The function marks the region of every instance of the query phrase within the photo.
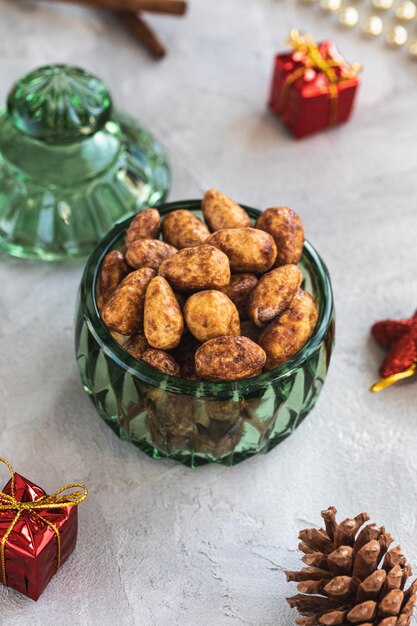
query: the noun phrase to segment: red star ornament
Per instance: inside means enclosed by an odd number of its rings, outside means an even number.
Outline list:
[[[376,392],[414,375],[417,370],[417,311],[410,319],[394,320],[385,320],[377,322],[371,327],[371,333],[374,338],[380,345],[388,350],[386,357],[379,371],[382,379],[376,383],[371,387],[371,391]]]

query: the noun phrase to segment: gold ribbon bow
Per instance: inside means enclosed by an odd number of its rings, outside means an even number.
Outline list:
[[[311,34],[302,35],[298,30],[294,29],[290,31],[289,39],[285,41],[294,51],[302,53],[304,66],[295,70],[286,77],[281,93],[278,107],[278,111],[281,112],[285,109],[291,85],[299,78],[305,75],[307,69],[314,69],[322,73],[327,77],[329,85],[330,106],[329,125],[334,125],[337,121],[337,106],[339,93],[338,89],[338,85],[341,81],[355,78],[361,69],[360,64],[355,64],[350,67],[346,67],[346,62],[332,59],[326,59],[322,54],[319,47],[313,38]],[[340,73],[335,72],[336,68],[340,68]]]
[[[59,531],[56,525],[38,514],[38,511],[76,506],[85,500],[88,494],[88,490],[84,485],[77,483],[70,484],[63,487],[51,495],[45,495],[34,501],[30,502],[19,502],[15,496],[15,474],[13,469],[9,462],[0,457],[0,462],[7,466],[11,476],[11,495],[7,494],[0,490],[0,511],[15,511],[16,513],[14,518],[3,537],[0,546],[0,554],[2,577],[4,586],[7,586],[7,581],[5,555],[5,548],[7,540],[23,512],[28,511],[35,515],[49,526],[55,533],[57,540],[57,572],[59,568],[61,560],[61,540]],[[71,492],[70,494],[62,495],[66,490],[78,487],[82,490]]]

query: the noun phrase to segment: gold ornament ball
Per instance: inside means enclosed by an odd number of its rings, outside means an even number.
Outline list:
[[[410,21],[415,18],[417,13],[417,9],[415,3],[410,0],[402,0],[395,10],[395,15],[398,20],[406,21]]]
[[[332,12],[337,12],[341,7],[342,1],[340,0],[320,0],[320,4],[321,8],[325,11]]]
[[[383,11],[387,11],[392,8],[393,4],[393,0],[372,0],[372,4],[375,9]]]
[[[400,47],[404,45],[407,41],[408,37],[408,32],[403,26],[397,25],[388,32],[386,36],[386,40],[387,44],[391,47]]]
[[[417,61],[417,40],[413,40],[410,44],[408,49],[408,53],[411,59]]]
[[[315,3],[316,0],[301,0],[299,1],[303,4],[311,4]]]
[[[383,21],[379,16],[373,15],[367,19],[363,22],[362,27],[362,31],[365,36],[370,37],[376,37],[382,34],[383,28]]]
[[[338,20],[340,25],[347,28],[353,28],[358,23],[359,17],[359,12],[355,7],[351,6],[347,6],[343,9],[342,9],[338,16]]]

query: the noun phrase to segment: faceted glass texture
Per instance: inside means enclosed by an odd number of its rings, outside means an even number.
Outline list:
[[[194,467],[210,462],[233,465],[252,455],[272,449],[295,429],[313,408],[323,386],[330,360],[334,338],[333,296],[328,272],[322,260],[312,246],[306,241],[300,266],[304,277],[303,288],[314,295],[319,304],[319,318],[314,333],[302,350],[280,367],[244,381],[219,383],[186,380],[164,374],[138,361],[125,351],[112,337],[100,319],[95,298],[97,283],[103,259],[110,250],[122,248],[124,236],[131,217],[113,228],[91,255],[87,263],[79,291],[76,315],[76,355],[83,385],[102,418],[122,438],[132,442],[152,458],[170,457],[186,465]],[[177,209],[189,209],[201,218],[200,200],[166,203],[158,208],[162,217]],[[256,219],[261,212],[245,206],[251,218]]]
[[[0,110],[0,248],[15,256],[52,261],[88,255],[103,236],[116,222],[146,206],[157,204],[165,199],[170,185],[170,176],[164,151],[147,130],[141,127],[132,117],[114,111],[110,95],[105,84],[98,78],[81,69],[65,65],[53,65],[38,69],[21,78],[10,91],[6,107]]]

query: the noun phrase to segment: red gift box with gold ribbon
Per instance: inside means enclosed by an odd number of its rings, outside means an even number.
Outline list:
[[[282,121],[287,125],[295,137],[302,138],[318,131],[347,121],[351,114],[357,89],[359,85],[358,73],[360,69],[358,65],[349,65],[340,53],[333,42],[328,40],[316,44],[310,35],[303,36],[295,30],[290,33],[289,45],[294,49],[288,53],[278,54],[275,58],[274,69],[269,102],[270,109],[281,117]]]
[[[80,484],[71,484],[48,496],[43,489],[13,471],[9,463],[0,458],[10,471],[11,478],[0,495],[0,580],[4,585],[14,589],[31,598],[37,600],[56,572],[74,550],[76,545],[78,524],[77,505],[87,497],[87,488]],[[64,495],[65,491],[79,486],[80,490]]]

